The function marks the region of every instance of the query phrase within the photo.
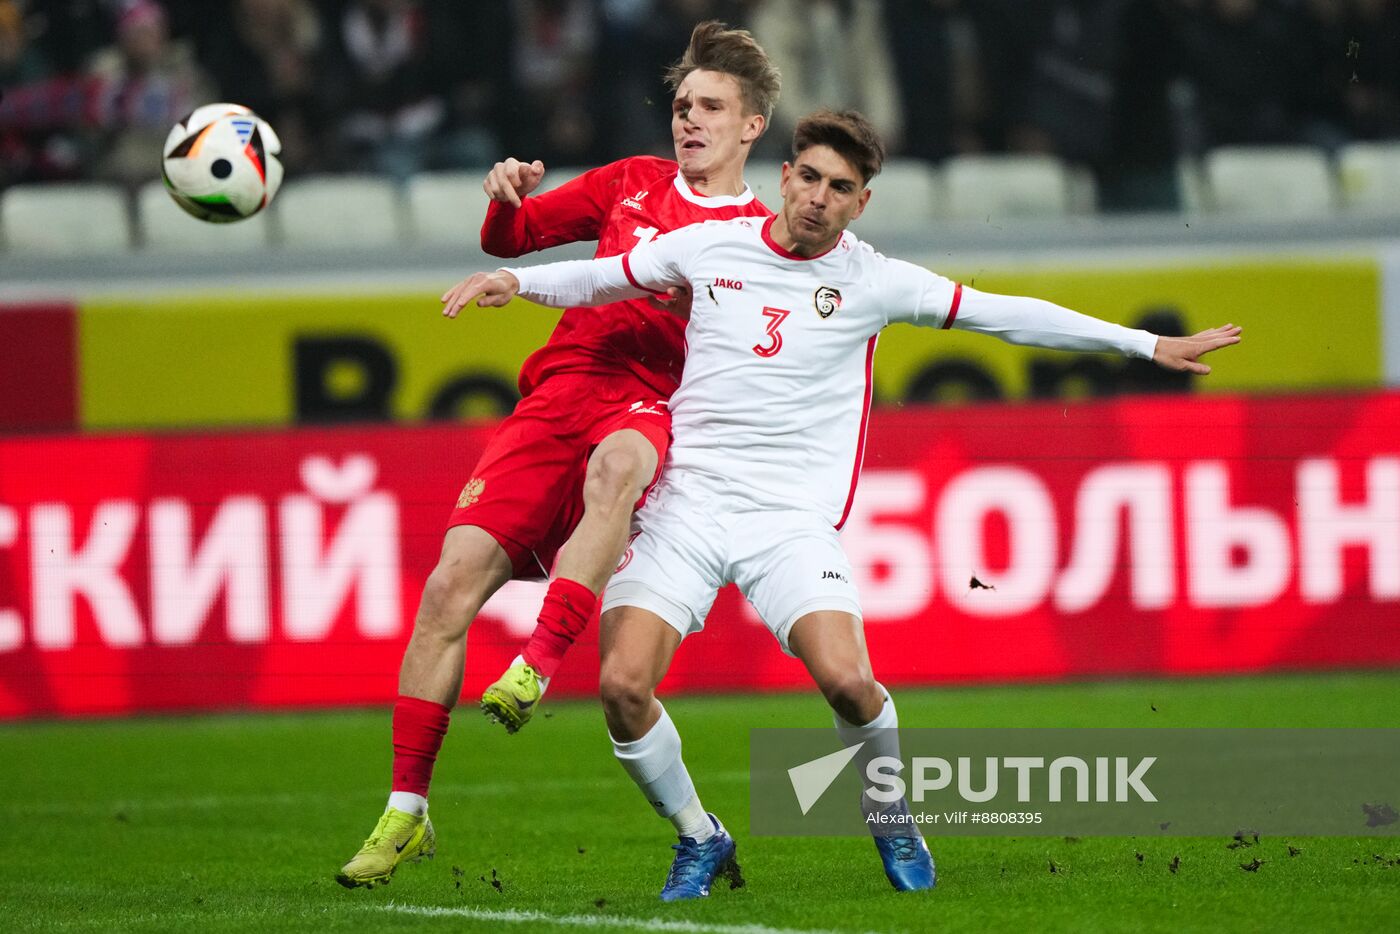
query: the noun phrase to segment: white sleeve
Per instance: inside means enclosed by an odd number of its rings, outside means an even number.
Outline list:
[[[931,327],[947,327],[957,290],[957,284],[924,268],[905,261],[887,258],[876,254],[880,262],[883,281],[883,306],[886,310],[886,324],[900,322]]]
[[[565,261],[521,268],[501,267],[517,277],[520,284],[518,296],[551,307],[592,306],[664,292],[670,285],[684,285],[687,281],[682,269],[687,250],[687,238],[678,236],[681,230],[638,245],[630,253],[590,260]]]
[[[556,262],[537,266],[519,268],[501,267],[504,271],[512,273],[519,281],[519,296],[542,305],[561,308],[598,305],[620,300],[639,297],[649,293],[633,286],[626,276],[621,255],[599,259]]]
[[[995,336],[1010,343],[1071,351],[1116,353],[1150,360],[1154,356],[1157,336],[1147,331],[1127,328],[1067,309],[1047,301],[1026,297],[997,295],[962,286],[950,323],[952,327]]]

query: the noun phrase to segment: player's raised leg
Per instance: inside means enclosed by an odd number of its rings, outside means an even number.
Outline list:
[[[654,693],[682,639],[678,631],[652,612],[627,605],[608,611],[602,619],[600,689],[606,720],[616,757],[658,815],[669,819],[678,833],[676,853],[661,893],[662,901],[672,901],[708,896],[714,878],[723,874],[734,888],[744,884],[735,857],[735,843],[717,817],[705,811],[681,756],[680,734]]]
[[[569,649],[596,614],[598,597],[624,553],[633,509],[656,476],[664,445],[665,430],[649,425],[642,428],[624,428],[607,435],[590,455],[583,489],[584,515],[562,549],[534,631],[524,650],[502,676],[482,693],[481,709],[513,733],[529,721],[543,693]]]
[[[789,648],[805,665],[834,711],[835,727],[844,746],[864,743],[854,760],[864,786],[861,805],[888,878],[897,891],[931,889],[936,883],[936,869],[923,837],[911,817],[906,799],[884,804],[868,794],[875,786],[866,779],[868,762],[884,755],[899,759],[898,722],[892,698],[873,677],[860,619],[846,612],[819,611],[804,615],[793,624],[788,637]]]
[[[428,793],[433,767],[447,729],[451,711],[461,691],[465,663],[465,642],[468,626],[486,600],[510,578],[513,564],[492,535],[475,526],[455,526],[446,533],[439,561],[425,584],[412,634],[401,664],[398,698],[393,709],[393,762],[391,792],[385,811],[359,851],[339,872],[336,880],[349,888],[387,883],[399,864],[433,856],[436,838],[428,814]]]

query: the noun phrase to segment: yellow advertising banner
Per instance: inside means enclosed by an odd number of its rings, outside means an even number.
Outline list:
[[[337,422],[385,418],[405,421],[503,415],[514,402],[516,372],[525,357],[548,338],[559,313],[520,302],[503,309],[472,309],[454,322],[440,317],[436,293],[403,291],[354,294],[298,293],[290,289],[240,294],[191,294],[85,301],[79,310],[80,424],[98,429]],[[1279,258],[1146,265],[938,270],[985,291],[1036,296],[1122,324],[1182,335],[1229,322],[1244,325],[1245,342],[1218,357],[1211,377],[1192,379],[1161,373],[1146,363],[1009,346],[978,335],[895,326],[882,337],[877,355],[876,392],[882,402],[1085,397],[1152,391],[1246,392],[1377,387],[1382,382],[1381,281],[1375,259]]]
[[[442,318],[436,292],[394,292],[350,295],[301,294],[189,295],[85,302],[80,309],[81,423],[88,428],[276,424],[391,419],[410,421],[439,417],[504,415],[516,399],[515,377],[525,357],[548,339],[559,313],[521,301],[502,309],[475,309],[455,320]]]
[[[883,400],[986,398],[1069,398],[1170,388],[1213,393],[1362,388],[1376,388],[1383,378],[1380,270],[1374,259],[1271,258],[1254,260],[1123,267],[961,270],[945,273],[981,290],[1038,297],[1120,324],[1171,334],[1188,334],[1226,323],[1243,325],[1243,342],[1207,361],[1215,370],[1209,377],[1186,380],[1140,365],[1101,356],[1087,356],[1011,346],[967,332],[934,332],[910,326],[893,327],[881,337],[876,358],[876,389]]]

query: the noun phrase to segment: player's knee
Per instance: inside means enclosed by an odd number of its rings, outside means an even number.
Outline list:
[[[469,570],[460,565],[446,565],[440,563],[429,576],[423,588],[419,611],[415,623],[416,630],[448,639],[461,638],[488,595],[481,592],[481,587]]]
[[[634,502],[649,479],[645,474],[644,457],[637,451],[628,447],[617,447],[598,452],[590,462],[585,483],[585,495],[587,499],[598,501]]]
[[[599,690],[606,716],[610,723],[632,724],[645,717],[650,708],[653,697],[654,686],[643,672],[622,664],[605,661],[600,670]]]
[[[824,678],[821,686],[822,692],[832,709],[848,723],[862,725],[877,717],[884,697],[870,672],[854,671],[842,671],[831,674]]]

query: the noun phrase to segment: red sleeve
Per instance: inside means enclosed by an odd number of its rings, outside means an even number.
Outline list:
[[[512,257],[566,243],[596,240],[609,205],[616,199],[609,196],[622,178],[628,160],[622,160],[589,171],[550,191],[523,199],[521,208],[515,208],[507,202],[491,201],[481,231],[481,247],[488,254],[499,257]]]

